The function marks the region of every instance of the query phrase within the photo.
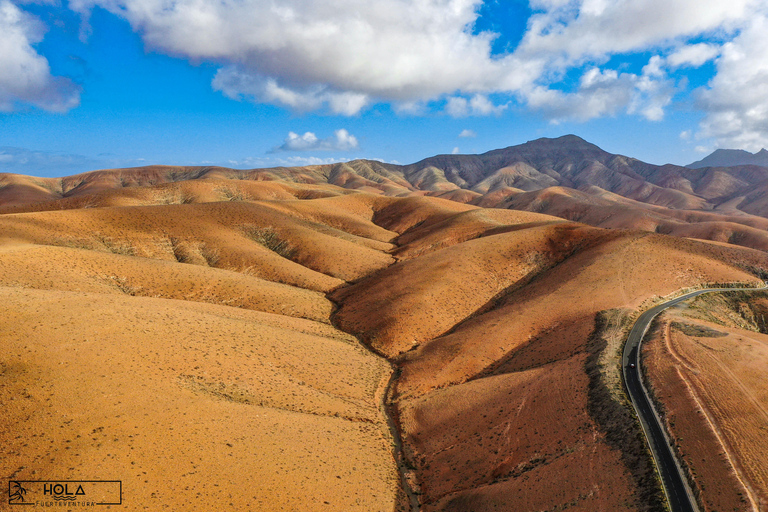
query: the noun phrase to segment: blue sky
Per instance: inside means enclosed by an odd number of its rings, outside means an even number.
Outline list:
[[[535,139],[574,133],[608,150],[653,163],[687,164],[720,147],[757,150],[768,145],[768,0],[492,0],[337,0],[333,2],[314,0],[61,0],[0,0],[0,171],[53,177],[102,168],[153,164],[220,165],[243,168],[297,165],[366,158],[407,164],[440,153],[478,153]]]

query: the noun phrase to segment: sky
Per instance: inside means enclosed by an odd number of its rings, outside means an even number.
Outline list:
[[[609,151],[656,164],[688,164],[721,147],[755,152],[768,145],[768,0],[131,0],[0,0],[0,171],[43,176],[63,176],[97,169],[149,165],[219,165],[237,168],[311,165],[365,158],[407,164],[438,154],[483,152],[541,138],[575,134]]]

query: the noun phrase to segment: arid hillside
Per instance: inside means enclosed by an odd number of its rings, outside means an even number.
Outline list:
[[[604,420],[603,410],[620,407],[621,397],[597,393],[600,380],[589,360],[602,355],[592,340],[599,335],[596,321],[600,312],[620,311],[625,317],[657,298],[705,282],[739,281],[756,282],[745,270],[766,265],[765,254],[632,231],[607,231],[569,222],[519,217],[520,213],[479,210],[424,222],[397,238],[399,262],[331,295],[341,306],[335,317],[339,327],[356,335],[397,364],[401,372],[392,399],[425,510],[557,510],[574,506],[582,510],[662,510],[657,490],[647,484],[653,476],[643,448],[628,441],[633,426]]]
[[[768,389],[765,383],[765,369],[768,365],[768,340],[765,316],[768,312],[768,299],[765,293],[732,293],[725,295],[706,295],[672,309],[660,319],[645,349],[645,358],[648,363],[648,377],[667,426],[672,435],[679,457],[684,463],[691,486],[699,499],[702,511],[730,510],[747,511],[768,509],[768,435]]]
[[[132,186],[112,187],[116,170],[81,182],[79,193],[62,195],[57,183],[43,181],[28,197],[52,194],[46,201],[7,205],[0,216],[0,336],[4,349],[0,357],[0,470],[12,479],[122,479],[125,510],[168,508],[238,510],[480,511],[503,510],[663,510],[649,457],[613,378],[621,330],[641,308],[679,289],[714,282],[753,282],[768,269],[768,256],[762,251],[629,229],[604,229],[536,212],[484,207],[414,193],[399,197],[323,184],[231,179],[226,170],[213,169],[208,177],[168,179],[172,170],[160,169],[135,176]]]
[[[323,165],[241,170],[218,167],[188,167],[157,165],[137,168],[100,170],[59,178],[40,178],[0,173],[0,213],[8,213],[103,206],[214,202],[228,200],[287,198],[293,193],[286,188],[287,183],[313,197],[357,191],[392,197],[431,196],[488,208],[518,209],[553,215],[599,227],[639,229],[682,237],[706,239],[765,250],[768,246],[768,201],[768,167],[753,165],[690,168],[671,165],[653,165],[625,156],[612,154],[576,136],[570,135],[554,139],[540,139],[478,155],[439,155],[405,166],[362,160]]]
[[[312,201],[229,202],[74,209],[0,216],[0,333],[3,349],[0,359],[0,401],[2,406],[0,473],[11,479],[122,479],[124,510],[162,509],[217,510],[402,510],[405,502],[392,454],[391,435],[381,404],[392,368],[351,336],[329,325],[333,305],[323,293],[389,265],[392,233],[370,222],[377,197],[359,195]]]

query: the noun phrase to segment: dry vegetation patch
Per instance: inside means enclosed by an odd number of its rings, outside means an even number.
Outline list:
[[[761,510],[768,505],[768,476],[764,462],[768,456],[768,389],[765,385],[764,369],[768,363],[768,336],[761,333],[768,302],[764,293],[731,292],[726,294],[704,295],[666,314],[659,322],[644,350],[648,378],[656,401],[703,511],[726,510]]]
[[[634,410],[626,395],[621,374],[621,362],[624,344],[637,316],[633,311],[615,309],[597,313],[595,320],[595,329],[587,347],[589,354],[585,363],[585,370],[589,377],[588,408],[591,417],[595,420],[610,446],[621,453],[621,458],[627,471],[633,477],[637,492],[638,509],[650,511],[666,511],[664,494],[655,467],[652,455]]]

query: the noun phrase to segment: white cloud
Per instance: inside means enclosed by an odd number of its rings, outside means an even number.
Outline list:
[[[474,115],[488,115],[492,114],[497,115],[504,111],[508,105],[494,105],[485,95],[475,94],[470,100],[469,105],[471,110]]]
[[[460,151],[459,147],[454,147],[452,151],[450,153],[455,155],[460,153]]]
[[[671,67],[675,68],[683,66],[688,66],[696,68],[713,59],[718,55],[720,48],[716,45],[704,43],[697,43],[699,44],[687,45],[678,49],[667,58],[667,61]]]
[[[643,69],[643,74],[620,73],[612,69],[602,70],[596,67],[587,70],[580,79],[578,89],[573,92],[565,92],[541,86],[535,87],[524,93],[529,107],[542,112],[556,123],[568,120],[585,121],[597,117],[612,116],[624,111],[631,114],[637,113],[650,120],[656,121],[661,119],[664,114],[663,109],[672,99],[671,85],[660,70],[658,59],[652,58]]]
[[[768,146],[768,16],[757,16],[752,19],[749,24],[735,39],[723,45],[721,55],[716,61],[717,73],[704,90],[700,91],[697,105],[707,113],[700,125],[700,137],[713,139],[718,147],[739,148],[751,151],[756,151]]]
[[[355,136],[351,135],[346,129],[341,129],[334,132],[335,141],[333,143],[335,149],[344,150],[352,150],[358,148],[358,141]]]
[[[691,139],[692,134],[690,130],[683,130],[679,135],[680,139],[686,141],[692,140]]]
[[[563,67],[588,58],[600,58],[608,55],[639,51],[663,45],[680,38],[689,37],[718,29],[732,30],[754,13],[755,9],[765,4],[764,0],[657,0],[577,0],[573,1],[553,0],[533,0],[532,6],[543,11],[533,15],[529,22],[529,28],[518,50],[519,54],[534,55],[549,54],[555,56]]]
[[[36,52],[32,45],[41,41],[46,28],[37,19],[20,9],[8,0],[0,0],[0,111],[7,112],[15,110],[25,103],[42,109],[57,112],[65,112],[79,104],[79,87],[66,78],[52,76],[48,62],[45,58]]]
[[[283,144],[279,148],[280,150],[291,151],[311,150],[316,149],[320,142],[314,133],[308,132],[301,136],[293,132],[289,132],[288,136]]]
[[[220,66],[212,85],[228,97],[281,105],[297,111],[324,110],[337,115],[355,115],[371,105],[387,101],[398,114],[420,115],[440,105],[452,117],[499,115],[513,100],[557,122],[565,119],[582,120],[627,113],[661,121],[679,88],[669,74],[678,79],[684,71],[714,60],[718,74],[699,95],[697,105],[706,114],[696,138],[710,138],[714,143],[755,149],[768,139],[768,77],[765,65],[768,0],[529,0],[533,13],[518,47],[506,54],[491,55],[495,33],[472,33],[483,0],[280,0],[69,0],[69,7],[85,14],[98,5],[129,21],[149,50]],[[45,61],[29,45],[40,39],[28,19],[11,32],[0,27],[0,41],[7,46],[13,32],[28,57],[52,83]],[[29,102],[55,109],[58,103],[21,96],[34,89],[18,87],[9,95],[0,72],[0,108],[8,109],[9,101]],[[654,55],[640,72],[630,68],[639,54]],[[560,84],[575,73],[582,73],[575,88]],[[0,0],[5,11],[19,11],[6,0]],[[0,51],[0,71],[5,54]]]
[[[299,111],[309,111],[319,109],[325,104],[332,113],[351,116],[358,113],[369,101],[367,95],[348,92],[333,92],[322,86],[316,86],[295,90],[280,86],[275,79],[258,77],[242,71],[237,66],[227,66],[217,71],[212,83],[213,88],[220,91],[232,99],[239,99],[245,96],[256,101],[286,106]]]
[[[300,167],[314,165],[324,165],[349,161],[349,158],[335,158],[333,157],[323,158],[315,156],[292,156],[284,158],[264,157],[246,157],[238,160],[232,159],[222,163],[225,166],[240,169],[261,169],[279,166],[292,167]],[[190,165],[219,165],[215,162],[196,162]]]
[[[555,121],[566,119],[584,120],[623,112],[638,114],[650,120],[661,120],[675,93],[672,80],[667,78],[667,68],[696,67],[715,57],[720,50],[716,44],[686,44],[689,39],[703,36],[729,39],[758,13],[768,9],[767,0],[734,0],[726,3],[721,0],[531,0],[531,7],[537,12],[529,19],[528,29],[513,56],[523,62],[539,62],[543,71],[530,87],[521,89],[519,95],[533,108],[542,112]],[[614,56],[653,50],[657,54],[639,74],[602,69],[599,76],[592,70],[604,65]],[[551,88],[551,84],[559,81],[568,71],[580,67],[587,69],[577,90],[566,92]],[[590,78],[599,79],[590,83]]]
[[[458,96],[449,97],[446,103],[445,110],[450,116],[455,117],[477,116],[498,115],[506,109],[508,105],[495,105],[485,96],[477,93],[468,100],[464,97]]]
[[[671,101],[673,94],[672,82],[666,78],[666,74],[662,67],[664,61],[658,56],[652,56],[647,65],[643,67],[641,76],[635,77],[634,96],[628,108],[628,113],[639,113],[649,121],[661,121],[665,115],[664,109]]]
[[[477,136],[476,132],[472,130],[468,129],[464,129],[459,133],[458,137],[463,138],[473,138]]]
[[[136,31],[140,33],[149,49],[198,61],[209,61],[224,64],[214,82],[214,87],[231,97],[244,96],[301,109],[315,109],[327,105],[334,113],[355,114],[371,101],[409,102],[430,100],[459,91],[470,94],[509,88],[522,81],[527,66],[520,66],[510,57],[494,58],[490,53],[494,33],[471,33],[482,0],[339,0],[332,2],[313,0],[223,0],[215,3],[198,0],[72,0],[69,6],[86,14],[95,6],[100,6],[128,20]]]
[[[399,102],[394,105],[395,112],[399,115],[412,116],[418,116],[426,114],[429,110],[427,104],[423,101],[411,101],[409,102]]]
[[[446,103],[445,111],[453,117],[466,117],[469,113],[469,107],[468,102],[465,98],[461,97],[449,97]]]
[[[319,139],[313,132],[306,132],[302,135],[290,131],[283,144],[272,151],[306,151],[327,150],[348,151],[358,149],[359,145],[357,138],[344,129],[340,129],[335,131],[333,136],[323,139]]]

